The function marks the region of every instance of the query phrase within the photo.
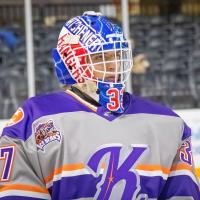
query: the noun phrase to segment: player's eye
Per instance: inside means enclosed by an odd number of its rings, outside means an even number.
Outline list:
[[[112,54],[105,54],[105,56],[104,56],[106,61],[119,60],[120,58],[120,52],[117,52],[115,55],[114,51]]]
[[[103,57],[102,54],[97,54],[99,55],[95,55],[91,56],[92,60],[94,63],[101,62],[103,61]]]
[[[99,55],[94,58],[97,60],[102,60],[103,56],[101,55]]]

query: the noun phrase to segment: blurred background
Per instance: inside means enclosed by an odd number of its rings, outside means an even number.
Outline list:
[[[61,28],[65,21],[88,10],[100,11],[114,22],[122,26],[126,25],[126,35],[132,40],[133,46],[134,66],[129,86],[129,90],[133,93],[147,98],[171,107],[192,127],[193,133],[193,150],[197,167],[197,172],[200,178],[200,65],[200,0],[109,0],[32,0],[28,13],[24,10],[28,8],[25,4],[26,0],[0,0],[0,125],[10,118],[15,111],[22,103],[26,99],[31,96],[46,93],[60,89],[59,84],[54,75],[54,66],[51,57],[51,49],[56,46],[58,35]],[[33,40],[33,49],[28,52],[28,48],[32,45]]]

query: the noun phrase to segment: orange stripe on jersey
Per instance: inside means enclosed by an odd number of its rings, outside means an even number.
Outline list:
[[[2,185],[0,189],[0,193],[1,192],[9,190],[20,190],[27,191],[36,192],[48,194],[49,193],[47,189],[45,188],[40,187],[32,185],[15,184],[14,184],[5,184],[7,185]]]
[[[84,169],[85,165],[81,163],[79,164],[70,164],[64,165],[56,169],[54,172],[44,179],[46,183],[52,180],[54,176],[59,174],[63,172],[61,171],[70,171]]]
[[[59,174],[60,174],[65,171],[73,171],[78,170],[85,169],[85,165],[82,163],[78,163],[80,164],[67,164],[60,167],[54,170],[54,172],[53,172],[48,176],[44,179],[45,183],[47,183],[53,180],[53,177]],[[102,163],[101,168],[104,169],[106,168],[106,164],[104,163]]]
[[[152,171],[161,171],[165,174],[169,174],[170,170],[170,169],[164,167],[159,165],[137,165],[136,168],[137,170]]]
[[[97,111],[97,107],[96,107],[93,105],[84,100],[77,95],[71,91],[70,90],[66,90],[66,93],[72,96],[77,99],[77,100],[83,104],[88,107],[95,112]]]
[[[196,168],[195,170],[196,174],[197,177],[200,178],[200,168]]]
[[[172,166],[171,169],[171,171],[182,170],[187,170],[192,171],[192,167],[191,166],[187,164],[181,163],[182,164],[177,164]]]

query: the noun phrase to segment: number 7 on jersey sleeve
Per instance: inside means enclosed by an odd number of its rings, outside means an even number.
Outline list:
[[[13,166],[14,159],[15,155],[15,145],[8,145],[10,146],[6,146],[0,147],[0,161],[2,160],[4,161],[0,163],[0,166],[2,170],[0,178],[0,182],[2,182],[9,181],[10,179],[11,174]]]

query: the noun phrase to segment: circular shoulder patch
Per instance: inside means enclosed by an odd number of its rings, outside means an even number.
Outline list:
[[[23,120],[24,116],[24,112],[22,108],[20,106],[15,113],[13,115],[6,125],[6,126],[10,126],[14,125],[18,123],[22,120]]]

